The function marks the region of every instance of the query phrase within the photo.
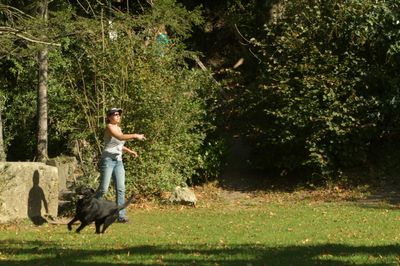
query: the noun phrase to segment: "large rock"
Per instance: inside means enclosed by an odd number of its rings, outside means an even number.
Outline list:
[[[46,222],[45,217],[47,216],[56,217],[58,208],[58,171],[57,167],[50,166],[43,163],[25,162],[0,162],[0,223],[2,223],[21,218],[30,218],[34,224],[42,224]]]
[[[77,161],[75,157],[71,157],[62,156],[54,158],[48,160],[46,164],[52,166],[54,166],[58,168],[59,183],[59,190],[60,192],[67,189],[67,184],[76,181],[74,175],[77,168]]]
[[[196,206],[197,200],[195,193],[189,188],[187,187],[183,187],[177,186],[172,193],[169,199],[171,203],[178,203],[187,205]]]

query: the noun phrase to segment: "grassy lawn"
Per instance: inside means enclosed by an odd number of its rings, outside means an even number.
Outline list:
[[[162,206],[152,205],[134,206],[128,210],[131,222],[127,224],[113,224],[103,236],[94,234],[94,225],[87,227],[79,234],[68,231],[66,225],[58,225],[48,224],[37,227],[26,221],[0,227],[0,265],[400,265],[400,209],[387,205],[365,205],[355,202],[338,201],[334,202],[307,200],[274,200],[248,197],[227,202],[211,203],[202,203],[196,208],[176,206]]]

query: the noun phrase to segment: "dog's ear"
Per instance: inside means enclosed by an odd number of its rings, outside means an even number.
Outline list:
[[[75,190],[76,192],[76,194],[83,196],[81,197],[86,197],[91,196],[95,194],[95,190],[93,188],[87,187],[81,186],[83,187],[79,187]]]
[[[76,194],[80,194],[81,195],[86,193],[88,189],[87,187],[83,186],[79,186],[75,188],[75,190]]]

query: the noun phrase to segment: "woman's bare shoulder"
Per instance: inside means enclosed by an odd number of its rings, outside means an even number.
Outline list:
[[[106,126],[106,133],[107,133],[113,136],[118,135],[120,135],[122,132],[120,127],[118,126],[120,125],[108,123]]]

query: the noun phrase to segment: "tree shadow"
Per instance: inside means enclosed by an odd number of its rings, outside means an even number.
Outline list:
[[[28,216],[32,222],[36,225],[41,225],[47,222],[46,219],[42,217],[42,203],[46,213],[48,213],[48,205],[43,189],[39,186],[40,176],[39,171],[35,170],[32,180],[33,181],[33,185],[29,192],[28,201]]]
[[[26,258],[29,257],[29,265],[138,265],[347,265],[351,264],[386,265],[398,265],[400,245],[357,246],[340,244],[325,244],[302,246],[278,246],[274,247],[257,244],[232,245],[224,246],[203,244],[199,245],[143,245],[124,248],[110,247],[98,249],[87,247],[72,249],[63,243],[55,241],[20,241],[9,239],[0,241],[0,250],[2,250],[2,257],[0,265],[26,265]]]
[[[302,173],[295,173],[300,176],[295,176],[295,174],[282,173],[252,170],[247,163],[250,159],[252,148],[240,137],[230,139],[228,154],[225,166],[219,178],[219,186],[227,191],[236,192],[243,192],[250,193],[262,191],[263,192],[294,192],[300,188],[304,189],[305,184],[301,178]],[[396,171],[395,175],[391,175],[387,180],[381,180],[381,184],[372,184],[368,190],[368,197],[346,195],[346,199],[342,199],[350,202],[354,202],[361,207],[368,208],[391,209],[400,209],[400,178]],[[372,177],[366,175],[361,169],[356,172],[357,175],[361,175],[361,179],[366,182],[362,184],[371,184],[367,182]],[[333,197],[327,197],[327,200],[331,200]]]
[[[395,210],[400,209],[400,201],[399,192],[395,192],[397,193],[395,194],[383,192],[379,193],[373,193],[364,199],[358,200],[357,203],[360,207],[364,208],[379,209],[384,209]]]

